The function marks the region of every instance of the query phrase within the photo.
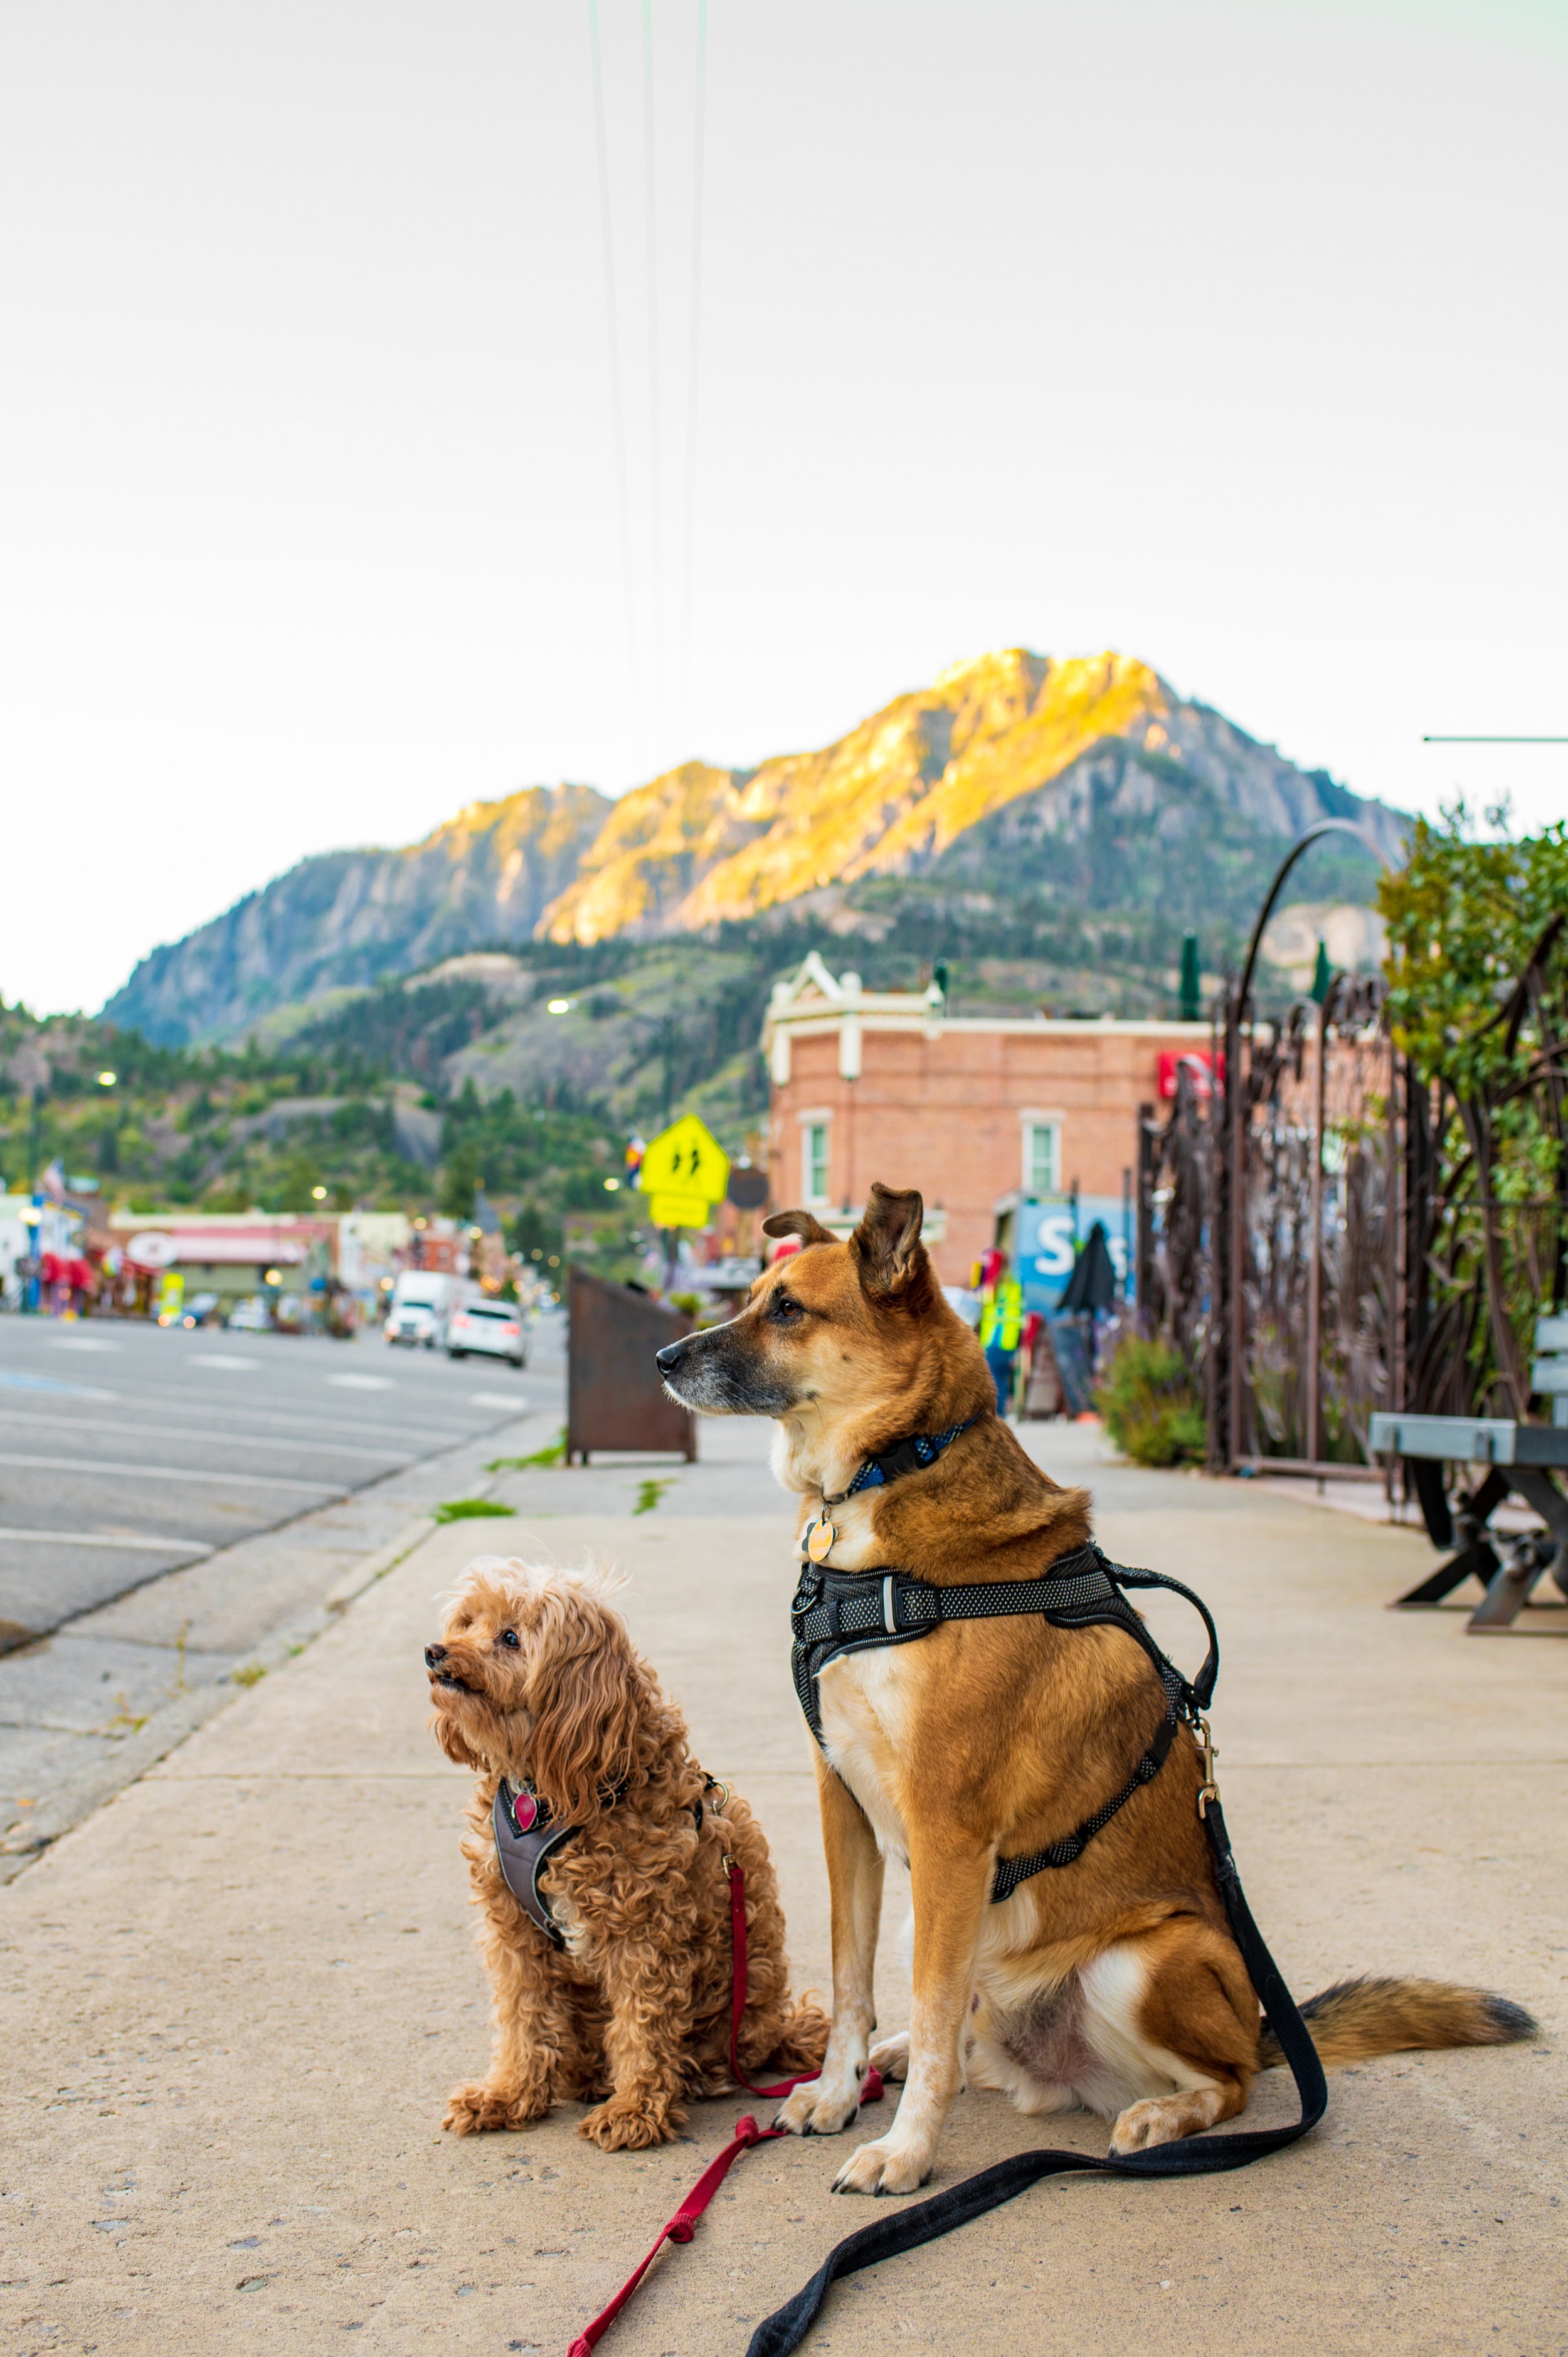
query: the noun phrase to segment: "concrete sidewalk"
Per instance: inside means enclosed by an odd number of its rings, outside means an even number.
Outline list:
[[[349,2333],[383,2352],[560,2352],[625,2276],[746,2103],[701,2106],[683,2142],[646,2158],[598,2155],[575,2135],[575,2106],[525,2135],[456,2141],[439,2130],[445,2092],[486,2061],[488,1996],[473,1952],[456,1835],[466,1781],[428,1742],[421,1657],[438,1593],[478,1550],[612,1556],[634,1574],[624,1602],[637,1635],[689,1714],[700,1759],[754,1801],[779,1859],[798,1982],[826,1981],[826,1908],[809,1749],[787,1675],[790,1515],[762,1468],[765,1430],[706,1426],[707,1457],[641,1514],[630,1511],[668,1463],[519,1474],[502,1484],[519,1519],[438,1530],[312,1643],[59,1843],[0,1897],[6,2073],[0,2349],[203,2357],[210,2351],[325,2352]],[[1109,1551],[1187,1579],[1217,1611],[1226,1654],[1216,1726],[1228,1813],[1255,1914],[1299,1996],[1354,1970],[1417,1970],[1492,1986],[1539,2012],[1550,2035],[1530,2048],[1389,2060],[1336,2078],[1327,2121],[1310,2142],[1239,2176],[1161,2185],[1065,2179],[835,2292],[810,2349],[841,2357],[893,2348],[1028,2352],[1494,2352],[1534,2357],[1568,2349],[1563,2149],[1568,2083],[1557,2045],[1568,1944],[1568,1745],[1562,1728],[1568,1611],[1528,1611],[1510,1638],[1470,1644],[1459,1611],[1400,1617],[1382,1608],[1431,1558],[1422,1538],[1233,1487],[1112,1467],[1084,1432],[1036,1426],[1025,1437],[1062,1478],[1092,1480]],[[607,2357],[721,2357],[812,2271],[832,2242],[880,2212],[827,2194],[842,2145],[768,2145],[738,2165],[691,2248],[668,2254],[604,2345]],[[954,2112],[936,2183],[1042,2141],[1103,2151],[1099,2121],[1026,2122],[996,2095],[967,2094]],[[878,1996],[886,2027],[905,2019],[901,1890],[892,1877]],[[1159,1632],[1196,1662],[1196,1623],[1161,1604]],[[1249,2121],[1285,2116],[1288,2087],[1262,2081]]]

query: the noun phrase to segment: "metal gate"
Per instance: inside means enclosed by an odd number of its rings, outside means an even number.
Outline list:
[[[1455,1054],[1454,1077],[1422,1080],[1392,1034],[1380,978],[1335,976],[1321,1005],[1300,999],[1277,1021],[1258,1016],[1251,989],[1261,933],[1294,858],[1325,829],[1315,829],[1295,847],[1261,910],[1245,971],[1222,992],[1213,1013],[1209,1058],[1183,1064],[1167,1119],[1144,1107],[1139,1131],[1136,1290],[1142,1325],[1176,1347],[1202,1383],[1211,1470],[1271,1469],[1382,1479],[1368,1461],[1369,1420],[1376,1410],[1528,1415],[1530,1331],[1536,1315],[1563,1304],[1568,1266],[1568,988],[1557,951],[1568,919],[1555,918],[1497,1014],[1463,1049],[1497,1030],[1501,1057]]]

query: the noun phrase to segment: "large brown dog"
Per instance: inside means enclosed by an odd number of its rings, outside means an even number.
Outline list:
[[[464,1845],[494,1998],[495,2049],[488,2077],[453,2091],[444,2124],[457,2134],[525,2126],[564,2098],[596,2103],[579,2131],[607,2150],[642,2149],[671,2138],[684,2119],[682,2098],[720,2094],[735,2084],[729,2061],[732,1957],[726,1853],[745,1870],[749,1996],[737,2046],[742,2071],[797,2073],[821,2062],[828,2024],[810,1996],[790,2002],[775,1874],[764,1837],[744,1800],[710,1782],[690,1754],[684,1721],[635,1650],[603,1579],[491,1557],[474,1563],[426,1653],[435,1738],[451,1759],[478,1771]],[[499,1863],[492,1813],[501,1778],[542,1800],[554,1821],[578,1829],[550,1861],[543,1901],[564,1944],[558,1948],[517,1901]]]
[[[1279,2062],[1221,1904],[1197,1803],[1204,1774],[1197,1744],[1183,1727],[1162,1766],[1068,1868],[1036,1873],[1001,1904],[989,1901],[994,1863],[1060,1841],[1124,1786],[1166,1711],[1160,1678],[1134,1639],[1113,1626],[1065,1631],[1036,1616],[946,1623],[918,1641],[843,1653],[824,1667],[819,1686],[824,1743],[817,1771],[832,1901],[833,2027],[820,2077],[786,2102],[779,2124],[800,2133],[836,2133],[854,2116],[867,2061],[908,2079],[890,2132],[857,2148],[837,2174],[839,2190],[903,2194],[925,2181],[964,2071],[1034,2115],[1084,2105],[1112,2121],[1112,2149],[1122,2154],[1188,2136],[1242,2111],[1254,2072]],[[994,1389],[977,1340],[944,1301],[921,1243],[922,1198],[875,1187],[859,1229],[841,1243],[804,1211],[775,1215],[767,1232],[800,1236],[805,1248],[761,1276],[738,1318],[658,1354],[671,1392],[693,1409],[777,1417],[774,1472],[803,1499],[801,1524],[846,1491],[865,1460],[913,1435],[939,1435],[973,1419],[934,1463],[832,1505],[830,1567],[854,1573],[897,1567],[937,1585],[1034,1577],[1089,1537],[1089,1497],[1042,1474],[994,1412]],[[1401,2049],[1503,2042],[1530,2034],[1530,2018],[1504,2000],[1444,1985],[1410,1981],[1353,1982],[1309,2006],[1318,2051],[1327,2065]],[[886,1852],[908,1859],[914,1903],[914,1982],[910,2032],[873,2050],[873,1974]]]

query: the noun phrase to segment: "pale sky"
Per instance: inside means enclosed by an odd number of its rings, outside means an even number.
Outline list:
[[[1424,731],[1568,733],[1563,547],[1568,464],[1568,0],[1302,0],[1141,8],[1106,0],[709,0],[694,487],[688,467],[697,0],[651,0],[656,379],[650,373],[641,0],[599,0],[628,471],[635,651],[628,643],[596,148],[588,1],[68,0],[0,9],[0,991],[41,1009],[98,1005],[134,962],[313,850],[413,839],[467,802],[566,776],[618,792],[691,754],[734,764],[824,741],[953,661],[997,646],[1133,652],[1295,759],[1408,808],[1509,789],[1527,823],[1568,810],[1568,747],[1505,753],[1422,746]],[[689,663],[683,619],[687,514],[693,519]]]

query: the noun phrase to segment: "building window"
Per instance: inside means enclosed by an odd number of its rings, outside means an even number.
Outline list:
[[[825,1121],[804,1124],[802,1130],[802,1183],[807,1202],[819,1203],[829,1200],[829,1125]]]
[[[1061,1186],[1060,1124],[1054,1121],[1026,1121],[1023,1125],[1023,1190],[1026,1196],[1038,1198],[1058,1193]]]

